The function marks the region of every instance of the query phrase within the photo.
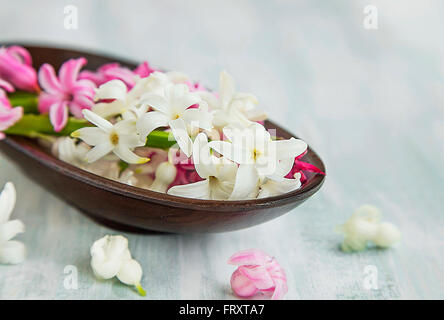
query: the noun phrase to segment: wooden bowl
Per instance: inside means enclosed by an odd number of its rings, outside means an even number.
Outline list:
[[[178,233],[200,233],[233,231],[253,226],[268,221],[292,210],[318,191],[324,182],[325,176],[308,173],[306,183],[298,190],[278,196],[261,199],[238,201],[220,201],[183,198],[134,187],[104,178],[75,167],[54,157],[33,140],[17,136],[9,136],[0,143],[0,150],[28,176],[54,194],[77,207],[95,219],[112,227],[134,231],[145,230]],[[46,61],[57,68],[67,59],[82,56],[88,59],[88,69],[94,69],[105,63],[116,61],[128,67],[135,67],[133,63],[96,54],[72,50],[23,45],[31,52],[36,69]],[[303,160],[316,166],[325,172],[324,164],[316,153],[309,148]],[[286,138],[295,136],[270,121],[266,121],[265,126],[277,130],[277,135]]]

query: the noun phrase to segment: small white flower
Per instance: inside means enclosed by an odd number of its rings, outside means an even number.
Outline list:
[[[61,160],[77,167],[83,168],[87,163],[85,160],[85,156],[90,149],[86,144],[82,143],[76,144],[75,139],[71,139],[70,137],[59,137],[54,144],[54,148],[53,153]]]
[[[17,264],[22,262],[25,260],[26,252],[26,246],[21,242],[12,240],[18,233],[22,233],[26,230],[24,224],[19,220],[14,220],[8,221],[15,206],[16,200],[16,191],[12,182],[6,183],[4,188],[0,195],[0,263],[5,264]]]
[[[236,164],[223,158],[218,158],[210,154],[210,149],[208,145],[208,138],[204,133],[200,133],[195,139],[193,147],[193,160],[196,170],[200,177],[204,179],[203,181],[182,185],[172,187],[168,190],[168,194],[177,196],[202,199],[223,200],[227,200],[233,192],[234,184],[236,176],[237,168]]]
[[[291,169],[293,165],[295,157],[303,153],[307,148],[307,144],[301,140],[293,138],[286,140],[272,140],[270,135],[263,126],[257,123],[253,123],[244,129],[225,127],[222,131],[229,141],[210,141],[209,146],[223,156],[239,164],[235,185],[231,200],[252,198],[256,197],[259,190],[259,185],[267,179],[278,181],[283,181],[284,177]]]
[[[199,92],[199,94],[208,104],[211,110],[214,110],[214,118],[213,122],[216,127],[221,128],[230,125],[240,127],[246,127],[250,125],[252,121],[261,121],[266,119],[267,115],[261,110],[256,107],[258,102],[255,96],[251,94],[241,93],[235,92],[235,87],[234,78],[225,71],[220,72],[218,97],[211,92]]]
[[[140,103],[150,105],[155,111],[147,112],[140,117],[137,123],[137,131],[142,138],[146,138],[149,133],[159,127],[170,127],[173,135],[182,151],[189,157],[192,152],[192,141],[189,135],[189,131],[194,127],[198,127],[205,130],[210,130],[212,127],[212,119],[211,115],[206,109],[206,103],[203,107],[203,102],[196,93],[190,93],[188,88],[185,84],[166,85],[163,95],[157,94],[145,94]],[[198,103],[200,108],[195,108],[189,109],[189,107]]]
[[[347,222],[336,229],[338,231],[344,234],[344,240],[342,244],[342,250],[346,252],[366,250],[368,242],[372,241],[376,245],[383,248],[387,248],[400,241],[401,237],[401,234],[398,228],[392,224],[385,222],[381,222],[381,213],[376,207],[369,205],[363,205],[355,211],[355,212]]]
[[[132,258],[128,246],[128,240],[124,237],[119,235],[115,236],[106,235],[102,238],[94,242],[90,250],[92,258],[91,261],[91,266],[96,277],[100,279],[110,279],[117,276],[119,280],[126,284],[135,286],[140,294],[144,296],[145,292],[141,286],[140,283],[142,276],[142,270],[139,263]]]
[[[132,151],[135,148],[145,144],[135,130],[135,121],[131,120],[123,120],[118,122],[114,125],[105,119],[90,111],[85,109],[83,112],[85,118],[98,127],[87,127],[76,130],[71,135],[72,137],[79,138],[89,145],[94,146],[91,150],[86,153],[85,158],[87,162],[91,163],[112,152],[125,162],[136,164],[146,163],[150,159],[139,156]]]

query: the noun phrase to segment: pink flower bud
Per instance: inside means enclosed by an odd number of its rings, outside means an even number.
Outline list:
[[[15,88],[27,91],[38,91],[37,75],[36,71],[32,66],[32,59],[30,54],[25,48],[18,46],[13,46],[6,48],[4,47],[0,48],[0,78],[11,83]]]
[[[231,286],[234,293],[240,297],[248,298],[253,296],[260,292],[264,293],[268,292],[272,294],[271,299],[275,300],[282,299],[288,290],[285,272],[274,258],[257,249],[250,249],[236,253],[229,259],[228,263],[239,266],[232,275],[231,280]]]

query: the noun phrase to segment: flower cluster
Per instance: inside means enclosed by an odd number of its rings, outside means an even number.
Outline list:
[[[337,231],[344,234],[344,240],[341,246],[342,250],[346,252],[358,251],[362,251],[366,249],[369,242],[373,242],[377,246],[381,248],[387,248],[399,242],[401,238],[401,234],[398,228],[393,224],[386,222],[381,222],[381,213],[376,207],[369,205],[364,205],[359,207],[347,222],[337,228]]]
[[[263,121],[267,118],[254,95],[236,91],[234,80],[225,70],[220,73],[219,88],[217,92],[207,90],[202,84],[193,82],[188,76],[178,72],[164,72],[154,69],[146,61],[133,70],[114,62],[102,65],[96,71],[82,70],[87,64],[86,58],[71,59],[62,64],[58,72],[49,64],[45,63],[36,72],[32,67],[30,54],[22,47],[2,48],[0,56],[0,76],[4,77],[0,86],[11,93],[15,89],[34,91],[38,93],[38,104],[35,110],[28,111],[30,105],[18,106],[21,100],[0,90],[0,131],[7,133],[41,137],[52,133],[61,137],[51,140],[53,153],[64,161],[99,175],[135,186],[176,196],[215,200],[242,200],[275,196],[298,189],[307,179],[305,172],[324,174],[317,167],[301,161],[307,150],[307,144],[298,138],[284,139],[271,130],[264,128]],[[32,118],[35,128],[20,125],[22,119],[32,112],[41,114],[40,118]],[[53,128],[46,128],[46,116]]]
[[[9,220],[16,203],[16,191],[13,183],[9,182],[4,186],[4,188],[0,195],[0,264],[17,264],[24,261],[26,254],[26,248],[23,243],[15,240],[12,240],[16,235],[25,231],[25,227],[22,221],[18,220]]]
[[[227,263],[239,266],[232,275],[231,280],[231,286],[234,293],[240,297],[247,298],[254,296],[258,293],[271,294],[271,300],[281,300],[288,290],[286,274],[282,267],[278,263],[276,259],[257,249],[251,249],[238,252],[231,256]]]
[[[100,279],[105,280],[117,277],[122,282],[128,285],[134,286],[141,295],[145,296],[146,294],[140,283],[142,276],[142,269],[140,265],[136,260],[132,259],[131,254],[128,248],[128,240],[124,237],[119,235],[115,236],[106,235],[102,238],[94,242],[90,250],[91,256],[91,266],[96,277]]]

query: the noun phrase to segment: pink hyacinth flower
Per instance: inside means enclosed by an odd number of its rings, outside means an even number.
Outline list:
[[[171,154],[172,158],[172,162],[176,167],[177,171],[176,176],[174,180],[168,187],[169,188],[179,185],[183,185],[197,182],[203,180],[196,172],[194,163],[192,157],[188,158],[181,150]]]
[[[0,77],[12,84],[15,88],[27,91],[38,91],[37,74],[35,70],[32,66],[32,59],[30,53],[25,48],[18,46],[12,46],[7,48],[5,47],[0,48]]]
[[[50,119],[55,131],[58,132],[64,128],[68,119],[68,111],[77,118],[83,118],[82,110],[91,108],[93,104],[94,90],[95,84],[89,80],[85,79],[78,79],[79,70],[88,62],[84,57],[77,59],[70,59],[63,64],[60,69],[57,77],[53,68],[50,64],[45,64],[40,68],[38,76],[41,87],[45,90],[40,94],[38,108],[41,113],[49,113]]]
[[[157,70],[153,68],[149,65],[147,61],[145,61],[143,62],[137,66],[137,68],[133,70],[134,74],[135,74],[141,77],[141,78],[145,78],[149,76],[149,75]]]
[[[117,79],[122,81],[126,84],[129,89],[135,85],[135,73],[126,67],[122,67],[119,63],[109,63],[105,64],[98,68],[96,72],[94,72],[87,70],[80,72],[79,79],[87,79],[95,83],[96,86],[99,86],[111,80]]]
[[[231,280],[231,286],[234,293],[240,297],[246,298],[251,297],[260,292],[272,294],[271,299],[274,300],[282,299],[284,295],[288,292],[287,281],[285,272],[274,258],[257,249],[247,249],[239,252],[233,255],[227,262],[230,264],[239,266],[232,275]]]
[[[306,182],[307,178],[303,171],[313,172],[314,173],[324,175],[326,174],[321,170],[315,166],[309,163],[301,161],[301,158],[305,156],[307,152],[307,149],[305,152],[295,158],[295,161],[293,166],[291,170],[285,177],[286,178],[294,178],[295,173],[299,173],[302,175],[301,176],[300,180],[302,184]]]
[[[9,83],[1,79],[0,80],[0,139],[4,139],[5,135],[2,131],[6,130],[13,125],[22,118],[23,114],[23,107],[14,107],[13,109],[10,103],[4,90],[9,92],[13,92],[14,90],[13,86]]]

